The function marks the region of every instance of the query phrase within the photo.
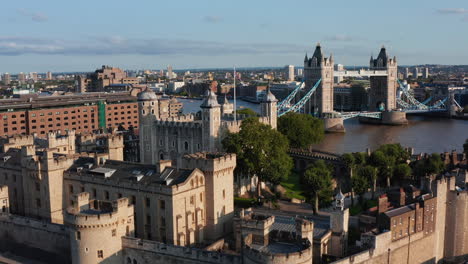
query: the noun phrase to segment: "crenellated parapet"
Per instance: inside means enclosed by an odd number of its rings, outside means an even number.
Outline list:
[[[32,135],[23,135],[19,134],[21,135],[15,135],[10,137],[6,137],[0,138],[0,152],[6,152],[11,148],[21,148],[22,146],[33,145],[34,143],[34,136]]]
[[[193,154],[188,154],[183,157],[183,167],[188,168],[198,168],[203,171],[216,171],[222,169],[234,169],[236,165],[236,154],[228,153],[216,153],[202,152],[198,152]]]

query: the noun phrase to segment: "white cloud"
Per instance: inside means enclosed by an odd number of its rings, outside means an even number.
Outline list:
[[[23,37],[0,36],[0,55],[16,56],[26,54],[40,54],[81,55],[120,55],[127,54],[150,55],[218,55],[241,54],[279,54],[283,53],[287,54],[301,52],[307,47],[293,44],[279,44],[263,43],[252,44],[240,43],[236,44],[211,41],[201,41],[181,39],[163,39],[159,38],[139,39],[126,39],[120,36],[102,37],[98,37],[76,40],[65,40]]]

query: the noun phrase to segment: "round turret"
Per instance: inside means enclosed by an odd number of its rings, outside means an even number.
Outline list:
[[[150,90],[146,90],[141,92],[137,95],[137,97],[139,101],[144,101],[157,100],[158,98],[156,94],[152,91]]]

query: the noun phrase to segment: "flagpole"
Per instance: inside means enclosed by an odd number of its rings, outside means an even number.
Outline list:
[[[233,75],[234,79],[233,83],[234,93],[234,121],[237,121],[237,117],[236,110],[237,112],[236,97],[236,70],[234,65],[234,77]]]

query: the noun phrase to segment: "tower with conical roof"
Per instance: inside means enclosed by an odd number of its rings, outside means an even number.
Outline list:
[[[208,151],[220,151],[220,145],[219,136],[221,124],[221,107],[217,100],[217,96],[213,91],[209,90],[208,95],[204,100],[200,107],[202,108],[202,138],[203,150]]]
[[[312,57],[311,58],[305,57],[304,66],[305,87],[307,92],[310,89],[321,79],[321,82],[314,94],[305,106],[306,113],[316,113],[320,115],[329,112],[333,112],[333,90],[334,80],[333,76],[334,70],[334,62],[331,54],[328,58],[324,56],[320,43],[318,43]]]
[[[370,65],[370,70],[379,71],[386,71],[388,75],[384,76],[370,76],[370,90],[369,105],[370,111],[390,111],[396,109],[396,105],[397,79],[397,73],[398,75],[396,57],[391,58],[388,54],[385,47],[383,45],[376,59],[371,56]]]
[[[271,91],[270,89],[270,85],[268,85],[265,96],[261,102],[261,115],[262,117],[266,117],[268,120],[268,122],[273,129],[277,129],[277,103],[278,101]]]
[[[139,118],[139,125],[138,132],[139,130],[140,148],[140,161],[146,164],[150,164],[159,160],[159,159],[155,153],[154,148],[148,147],[156,145],[154,141],[153,132],[153,124],[155,120],[159,119],[159,102],[158,97],[153,91],[149,90],[144,90],[137,95],[138,100]]]

